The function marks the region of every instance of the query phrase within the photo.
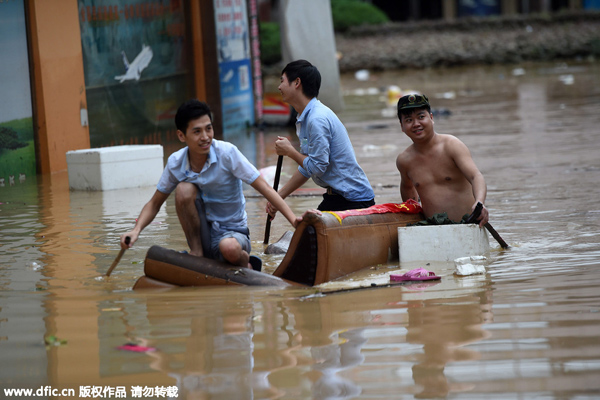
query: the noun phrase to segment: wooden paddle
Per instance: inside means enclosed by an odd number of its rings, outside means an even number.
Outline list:
[[[509,245],[504,241],[493,227],[488,223],[484,225],[486,228],[490,233],[498,242],[503,249],[505,249],[509,248]]]
[[[110,267],[106,273],[106,277],[109,277],[112,272],[117,265],[124,253],[126,249],[122,248],[119,252],[117,256]],[[131,239],[128,235],[125,238],[125,245],[129,245]]]
[[[279,183],[281,171],[282,168],[283,156],[280,155],[278,158],[275,176],[274,178],[273,189],[277,192]],[[266,223],[264,240],[264,244],[268,244],[269,240],[271,223],[271,219],[270,215],[267,215],[267,219]]]
[[[503,249],[510,247],[500,236],[494,228],[488,222],[484,226],[490,233],[498,242]],[[477,219],[479,218],[483,205],[481,202],[478,202],[474,211],[469,217],[466,222],[469,223],[477,223]]]

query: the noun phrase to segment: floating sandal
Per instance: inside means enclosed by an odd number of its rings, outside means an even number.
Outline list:
[[[390,274],[390,281],[419,281],[438,280],[442,278],[438,276],[433,272],[430,272],[423,268],[419,268],[408,271],[407,273],[401,275],[397,274]]]

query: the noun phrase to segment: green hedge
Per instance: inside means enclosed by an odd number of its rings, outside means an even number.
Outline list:
[[[260,43],[261,59],[262,63],[269,65],[269,64],[273,64],[281,60],[281,51],[280,28],[278,23],[272,22],[260,22]]]
[[[359,0],[331,0],[332,15],[334,28],[335,32],[344,32],[352,27],[364,25],[377,25],[390,21],[386,14],[377,7]]]

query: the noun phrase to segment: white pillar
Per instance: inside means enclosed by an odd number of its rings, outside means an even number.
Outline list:
[[[317,67],[320,72],[322,79],[320,91],[318,98],[326,105],[335,111],[340,111],[344,107],[340,84],[340,78],[338,62],[336,56],[335,38],[334,34],[330,0],[282,0],[280,8],[282,57],[285,64],[298,59],[305,59]]]

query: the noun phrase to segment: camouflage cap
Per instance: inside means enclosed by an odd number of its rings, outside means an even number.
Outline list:
[[[427,97],[428,96],[416,94],[410,94],[404,96],[399,99],[397,107],[398,111],[408,109],[415,108],[430,107],[429,101]]]

